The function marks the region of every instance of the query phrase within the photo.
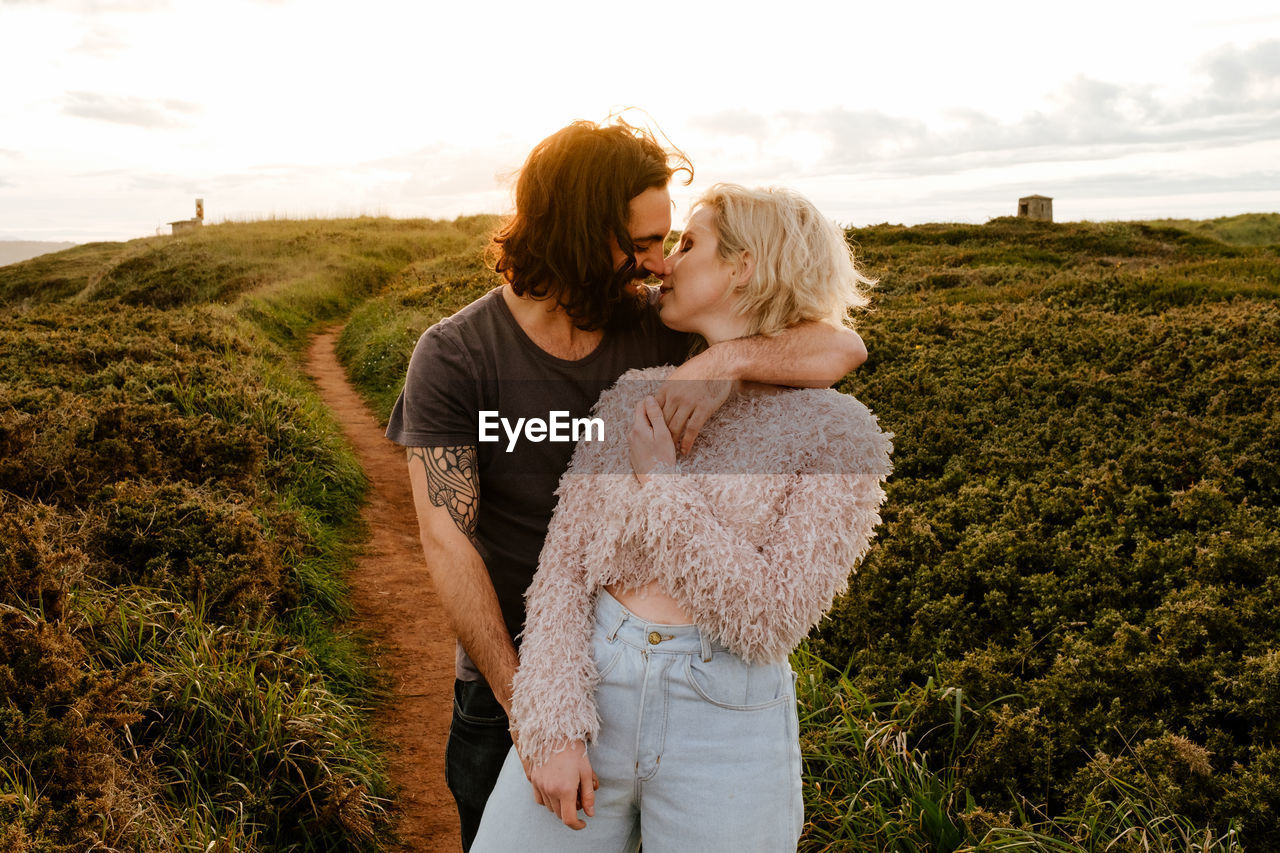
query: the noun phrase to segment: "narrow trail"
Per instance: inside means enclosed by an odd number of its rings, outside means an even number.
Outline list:
[[[455,805],[444,781],[444,751],[451,716],[454,669],[454,638],[423,565],[415,514],[403,450],[386,440],[379,424],[349,382],[333,351],[339,330],[331,329],[316,336],[308,352],[307,370],[350,441],[371,484],[369,500],[361,515],[372,536],[359,556],[350,580],[358,624],[378,643],[378,665],[392,676],[393,700],[376,716],[377,733],[397,750],[389,757],[391,778],[399,790],[401,850],[417,853],[457,853],[461,848]]]

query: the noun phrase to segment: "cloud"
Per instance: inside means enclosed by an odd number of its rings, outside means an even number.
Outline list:
[[[1231,47],[1223,48],[1208,55],[1203,62],[1218,89],[1239,89],[1256,82],[1268,82],[1275,89],[1277,76],[1280,72],[1280,40],[1268,40],[1242,50]],[[1278,92],[1272,91],[1273,98]]]
[[[1269,40],[1243,50],[1229,47],[1214,52],[1203,58],[1199,64],[1209,78],[1211,90],[1191,107],[1201,115],[1210,115],[1224,111],[1237,111],[1243,109],[1280,109],[1280,40]]]
[[[129,47],[128,39],[129,29],[135,26],[137,19],[121,16],[154,13],[172,8],[172,0],[0,0],[0,8],[8,7],[55,13],[67,29],[80,31],[81,38],[78,44],[71,48],[71,52],[107,58],[119,55]]]
[[[275,197],[285,205],[315,206],[317,198],[324,197],[324,205],[348,204],[367,207],[381,205],[441,205],[456,197],[498,192],[502,176],[493,164],[503,160],[493,156],[477,156],[474,149],[459,149],[441,145],[403,154],[355,163],[335,163],[306,166],[286,163],[266,163],[232,171],[186,173],[124,169],[99,170],[75,174],[77,181],[100,182],[126,193],[161,193],[212,197]]]
[[[1155,172],[1130,175],[1093,175],[1070,180],[1068,184],[1075,194],[1083,198],[1120,195],[1131,197],[1216,194],[1254,192],[1272,192],[1280,190],[1280,172],[1269,171],[1229,176],[1171,175],[1167,173]]]
[[[386,177],[390,183],[397,184],[400,198],[435,198],[461,193],[491,191],[507,185],[527,154],[521,147],[513,144],[495,144],[481,149],[442,144],[361,164],[360,168]]]
[[[729,110],[698,117],[692,120],[691,125],[697,129],[721,135],[732,135],[748,137],[757,137],[770,131],[770,123],[768,119],[760,115],[739,109],[740,110]]]
[[[128,47],[128,43],[117,29],[98,23],[93,23],[84,34],[80,42],[73,50],[79,52],[101,57],[110,57],[120,54]]]
[[[1232,145],[1273,140],[1280,115],[1280,40],[1269,40],[1244,49],[1227,47],[1207,55],[1198,63],[1206,83],[1190,97],[1176,103],[1161,96],[1153,85],[1122,85],[1080,76],[1070,80],[1043,107],[1009,123],[977,110],[955,109],[933,123],[879,111],[838,108],[804,112],[791,111],[769,115],[738,111],[711,114],[699,120],[695,127],[719,138],[749,137],[758,151],[789,149],[779,141],[802,134],[821,141],[822,155],[802,168],[805,174],[833,174],[856,170],[888,175],[931,175],[1020,163],[1109,159],[1131,153],[1178,148]]]
[[[157,99],[107,95],[87,92],[70,92],[63,100],[63,112],[70,116],[148,128],[173,128],[187,126],[184,116],[198,114],[201,110],[200,105],[175,99]]]
[[[93,15],[118,12],[146,12],[169,7],[172,0],[0,0],[0,5],[40,7],[42,10],[51,8],[80,14]]]
[[[1085,199],[1123,198],[1128,199],[1179,196],[1203,196],[1239,193],[1280,191],[1280,170],[1227,176],[1183,174],[1152,170],[1133,173],[1102,173],[1040,181],[1031,186],[1026,180],[995,183],[976,188],[960,188],[931,191],[927,197],[934,201],[953,201],[971,203],[1009,202],[1032,191],[1058,199],[1071,199],[1077,203]]]

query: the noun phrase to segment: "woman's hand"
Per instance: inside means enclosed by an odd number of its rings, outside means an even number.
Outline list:
[[[738,385],[731,362],[720,356],[731,351],[725,344],[719,344],[690,359],[676,369],[656,392],[655,397],[671,435],[680,439],[680,454],[685,455],[691,452],[695,439],[709,418],[727,401]]]
[[[561,819],[570,828],[576,830],[584,829],[587,824],[576,815],[580,807],[588,817],[594,817],[594,792],[599,786],[598,780],[591,768],[583,741],[574,741],[564,750],[554,753],[546,763],[532,770],[530,777],[534,790],[535,800]]]
[[[663,416],[663,411],[653,396],[647,396],[637,405],[629,439],[632,468],[641,486],[648,482],[650,471],[659,464],[675,465],[676,456],[674,442]]]

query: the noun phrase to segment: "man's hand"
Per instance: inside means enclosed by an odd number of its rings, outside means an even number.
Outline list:
[[[659,389],[655,397],[669,431],[682,455],[688,454],[692,449],[695,439],[709,418],[722,406],[737,387],[737,382],[730,377],[713,350],[707,350],[677,368]]]
[[[552,755],[544,765],[533,769],[530,778],[533,785],[536,803],[546,807],[571,829],[578,830],[585,828],[586,822],[577,816],[579,808],[589,817],[594,817],[594,792],[599,786],[598,780],[591,768],[583,741],[574,741],[565,749]]]
[[[810,388],[827,388],[866,361],[866,347],[859,335],[851,329],[823,321],[812,321],[795,325],[773,336],[756,335],[717,343],[683,364],[673,373],[655,395],[667,424],[682,454],[689,453],[698,434],[710,417],[743,382]]]
[[[663,413],[654,396],[647,396],[638,403],[629,437],[630,455],[633,470],[642,487],[649,480],[649,472],[658,464],[674,465],[676,457],[674,441],[663,418]]]

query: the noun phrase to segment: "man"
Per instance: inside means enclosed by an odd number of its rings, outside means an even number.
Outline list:
[[[665,274],[664,240],[671,227],[670,179],[676,171],[693,172],[683,155],[664,150],[649,133],[622,123],[604,126],[578,121],[538,144],[518,177],[515,214],[494,239],[505,284],[425,332],[416,348],[386,435],[406,447],[426,564],[458,638],[454,714],[446,758],[446,778],[459,806],[464,851],[469,848],[511,742],[507,732],[511,679],[518,664],[515,641],[524,621],[524,592],[530,582],[556,501],[554,491],[571,458],[575,443],[557,439],[553,424],[586,417],[600,393],[628,369],[682,362],[690,341],[662,327],[640,281]],[[855,332],[812,323],[769,339],[743,339],[714,346],[682,365],[659,396],[665,419],[687,453],[703,423],[727,398],[735,380],[826,387],[865,360],[865,349]]]

